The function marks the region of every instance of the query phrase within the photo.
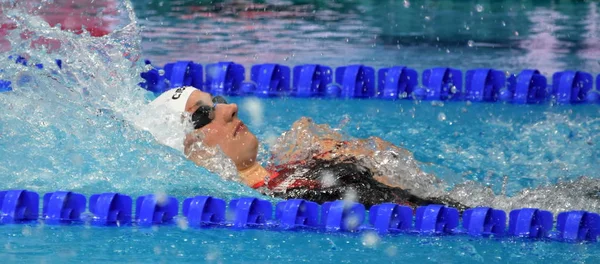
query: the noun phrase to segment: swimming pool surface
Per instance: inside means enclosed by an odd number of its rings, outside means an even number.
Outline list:
[[[197,195],[212,195],[226,200],[247,195],[273,200],[237,183],[222,179],[233,173],[224,161],[222,175],[214,174],[187,161],[177,150],[158,144],[149,133],[138,127],[152,118],[140,110],[151,95],[137,86],[143,66],[130,67],[136,58],[149,59],[157,65],[184,59],[204,64],[231,60],[246,66],[268,62],[292,66],[305,63],[319,63],[333,67],[361,63],[377,68],[402,64],[418,70],[439,66],[451,66],[464,71],[485,66],[512,72],[535,67],[548,77],[557,71],[571,69],[600,74],[600,3],[589,1],[375,1],[167,1],[107,2],[86,8],[87,1],[70,5],[56,1],[37,10],[35,3],[26,8],[3,6],[3,24],[17,23],[17,29],[0,32],[33,32],[32,36],[45,36],[49,53],[10,33],[3,43],[1,79],[13,80],[14,91],[0,94],[0,189],[29,189],[41,193],[67,189],[89,195],[113,190],[134,196],[163,192],[181,199]],[[445,102],[278,98],[266,99],[231,97],[240,107],[240,116],[261,141],[261,154],[264,162],[272,141],[303,115],[333,127],[352,137],[376,136],[412,151],[423,169],[436,175],[451,187],[470,181],[477,183],[466,198],[486,201],[501,193],[515,195],[527,188],[535,188],[585,176],[592,179],[600,178],[600,107],[596,105],[517,105],[494,103]],[[40,223],[29,225],[1,225],[0,257],[11,262],[215,262],[222,263],[291,262],[330,263],[382,262],[591,263],[599,262],[600,243],[576,244],[508,238],[495,239],[460,236],[432,236],[398,235],[380,237],[370,233],[354,234],[189,228],[179,225],[144,228],[133,227],[103,228],[84,226],[51,226]],[[580,209],[577,200],[555,197],[575,197],[588,186],[549,189],[547,197],[523,201],[523,205],[544,205],[557,210]],[[7,55],[24,52],[48,66],[58,56],[69,67],[57,74],[51,66],[42,71],[8,62]],[[97,35],[116,30],[115,35],[97,38],[67,33],[40,23],[31,13],[43,15],[44,19],[71,29],[83,23]],[[600,213],[600,204],[588,203],[586,209]],[[54,50],[47,43],[59,40],[62,46]],[[25,9],[29,16],[15,11]]]

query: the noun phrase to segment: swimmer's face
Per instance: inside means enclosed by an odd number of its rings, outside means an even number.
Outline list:
[[[216,104],[212,117],[212,121],[199,129],[203,132],[204,136],[202,139],[202,143],[210,147],[219,146],[222,150],[235,164],[238,170],[244,169],[253,164],[256,160],[258,149],[258,141],[255,135],[251,133],[241,120],[238,117],[238,108],[236,104]],[[193,113],[201,106],[213,106],[213,97],[208,93],[200,91],[194,91],[190,96],[186,104],[186,112]]]

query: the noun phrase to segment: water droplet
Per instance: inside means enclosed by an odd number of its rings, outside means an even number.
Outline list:
[[[514,34],[515,36],[519,36],[519,32],[517,31],[515,31]]]
[[[450,92],[453,94],[457,93],[458,91],[457,87],[454,85],[452,85],[450,89]]]
[[[336,183],[336,179],[331,171],[323,171],[321,177],[321,183],[324,189],[325,188],[326,188],[334,186]]]
[[[22,230],[22,235],[26,237],[29,236],[31,236],[32,232],[31,226],[27,225],[25,225]]]
[[[356,192],[354,189],[350,188],[345,194],[344,192],[344,199],[343,197],[344,203],[344,205],[347,206],[351,205],[351,204],[356,202],[358,197]]]
[[[397,255],[397,247],[392,245],[393,246],[388,247],[385,251],[385,252],[389,257],[393,257]]]
[[[410,2],[408,0],[404,0],[403,5],[405,8],[409,8],[410,6]]]
[[[504,21],[502,21],[502,26],[506,26],[506,22]]]
[[[180,217],[178,218],[177,219],[177,226],[182,230],[187,230],[188,228],[188,222],[186,218],[184,217]]]
[[[443,113],[439,113],[438,116],[438,120],[441,121],[445,121],[446,119],[446,115]]]
[[[424,19],[428,21],[430,20],[430,17],[429,16],[425,16]]]
[[[243,108],[245,112],[250,113],[251,118],[251,122],[256,125],[262,125],[263,121],[264,111],[264,107],[261,101],[257,99],[253,98],[248,98],[243,101]]]
[[[347,218],[345,222],[347,227],[351,230],[355,229],[361,224],[360,219],[356,216],[351,216]]]
[[[484,9],[483,5],[479,4],[478,3],[475,7],[477,11],[477,12],[481,12],[485,10]]]
[[[474,45],[474,41],[473,40],[469,40],[468,42],[468,46],[471,47],[475,46]]]
[[[154,193],[157,204],[161,205],[165,205],[167,201],[167,195],[164,191],[160,190],[159,190]]]
[[[374,247],[380,242],[380,238],[377,233],[373,232],[367,232],[363,234],[362,239],[362,245],[370,248]]]

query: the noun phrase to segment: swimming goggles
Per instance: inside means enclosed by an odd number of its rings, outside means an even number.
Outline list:
[[[224,97],[220,96],[216,96],[212,98],[213,106],[204,105],[200,106],[192,115],[191,120],[195,130],[203,127],[210,123],[214,119],[214,115],[215,109],[217,104],[228,104]]]

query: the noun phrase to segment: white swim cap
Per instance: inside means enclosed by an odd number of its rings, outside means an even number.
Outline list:
[[[185,112],[186,108],[186,104],[188,99],[194,91],[199,90],[195,88],[190,86],[186,86],[184,87],[174,88],[163,93],[150,103],[150,106],[156,107],[160,107],[164,106],[169,108],[179,113]]]

